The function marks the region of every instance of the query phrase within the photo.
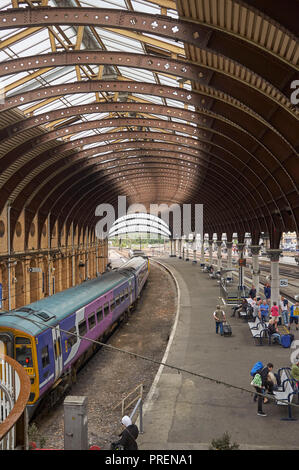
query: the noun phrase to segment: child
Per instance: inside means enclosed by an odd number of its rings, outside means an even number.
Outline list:
[[[274,300],[273,305],[271,308],[271,315],[274,321],[277,326],[279,314],[279,310],[276,302]]]

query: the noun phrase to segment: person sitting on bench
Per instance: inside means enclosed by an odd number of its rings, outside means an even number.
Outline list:
[[[269,322],[268,327],[268,331],[270,340],[271,342],[271,338],[273,338],[278,341],[278,342],[281,346],[281,336],[278,332],[278,328],[276,323],[274,319],[270,319]]]
[[[240,319],[240,312],[244,311],[245,313],[249,304],[248,305],[247,299],[243,299],[241,304],[234,307],[233,312],[231,316],[231,317],[235,317],[235,315],[237,312]]]

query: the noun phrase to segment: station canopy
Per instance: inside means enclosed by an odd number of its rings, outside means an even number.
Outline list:
[[[0,84],[3,94],[0,106],[0,186],[0,213],[8,201],[12,208],[12,231],[24,208],[26,212],[26,228],[37,213],[41,224],[50,213],[52,220],[94,227],[96,223],[95,208],[101,202],[117,205],[118,196],[126,195],[128,204],[204,204],[204,232],[248,232],[299,231],[298,108],[294,102],[298,77],[298,4],[296,0],[274,1],[256,0],[62,0],[2,0],[0,6]]]
[[[109,238],[117,237],[121,237],[124,235],[144,235],[151,236],[154,238],[162,237],[160,238],[168,238],[172,235],[166,223],[160,218],[156,216],[150,214],[144,213],[137,213],[135,214],[129,214],[125,216],[119,218],[112,226],[109,232]]]

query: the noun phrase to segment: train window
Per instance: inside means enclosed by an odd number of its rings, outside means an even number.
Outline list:
[[[95,313],[93,312],[88,318],[88,325],[89,329],[92,329],[96,324]]]
[[[15,339],[15,343],[16,345],[21,344],[31,344],[31,342],[29,338],[21,337],[16,337]]]
[[[86,320],[84,320],[80,323],[79,323],[78,327],[79,331],[79,335],[82,336],[84,336],[86,334],[87,330],[87,325]]]
[[[98,310],[97,308],[96,314],[97,318],[97,322],[99,323],[101,322],[103,318],[102,308],[101,306]]]
[[[109,303],[105,303],[104,306],[104,316],[107,316],[109,313]]]
[[[42,364],[43,368],[50,364],[50,360],[49,355],[48,345],[47,345],[42,348],[41,353]]]
[[[68,333],[70,333],[67,338],[67,347],[70,348],[77,342],[76,328],[75,326],[69,330]]]
[[[110,303],[110,308],[112,312],[115,308],[115,300],[113,299]]]
[[[118,295],[115,299],[115,304],[116,306],[120,304],[120,298]]]

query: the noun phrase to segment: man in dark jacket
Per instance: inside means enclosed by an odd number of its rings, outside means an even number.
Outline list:
[[[263,402],[266,403],[268,402],[268,399],[263,397],[263,393],[266,393],[263,391],[266,391],[271,394],[273,394],[273,382],[272,382],[268,380],[268,376],[269,372],[272,372],[273,368],[274,367],[272,363],[268,363],[264,368],[256,372],[256,373],[260,375],[262,380],[261,387],[255,387],[257,393],[254,397],[254,401],[258,400],[258,410],[257,415],[266,417],[267,415],[268,414],[264,413],[262,408]]]
[[[138,450],[138,448],[136,440],[138,436],[139,433],[138,428],[135,424],[133,424],[129,416],[124,416],[122,419],[122,423],[125,427],[124,431],[120,434],[121,439],[117,442],[117,445],[123,446],[124,451],[125,450]]]
[[[256,297],[256,289],[254,285],[253,284],[249,292],[249,297],[253,299]]]

